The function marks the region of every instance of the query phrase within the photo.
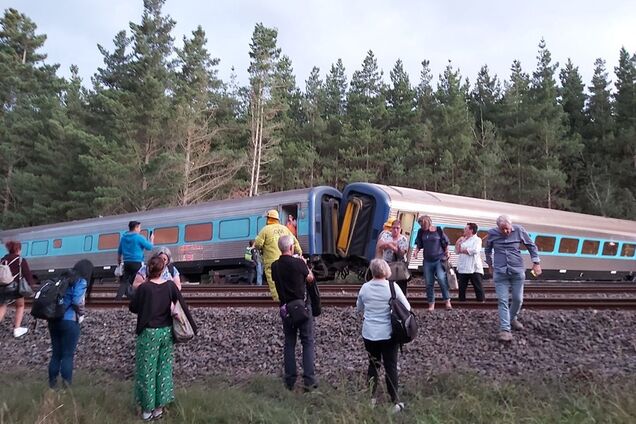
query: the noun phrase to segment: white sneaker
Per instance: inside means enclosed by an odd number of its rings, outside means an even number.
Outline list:
[[[28,332],[28,328],[24,327],[17,327],[19,328],[15,328],[13,332],[15,338],[18,338],[24,335]]]
[[[152,411],[143,411],[141,417],[142,421],[150,421],[153,419],[153,415]]]
[[[403,402],[398,402],[400,403],[396,403],[391,409],[391,412],[395,414],[401,412],[404,408],[405,406]]]

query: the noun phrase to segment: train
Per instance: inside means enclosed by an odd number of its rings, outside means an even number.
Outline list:
[[[418,228],[417,217],[422,214],[430,215],[435,225],[440,226],[450,239],[451,264],[456,265],[454,242],[460,237],[466,222],[475,222],[480,228],[478,235],[485,239],[487,229],[493,226],[498,215],[507,214],[515,224],[524,226],[538,247],[544,273],[539,278],[561,280],[634,280],[636,276],[636,222],[581,214],[380,184],[357,182],[348,184],[341,191],[333,187],[323,186],[265,194],[255,197],[206,202],[194,205],[160,209],[39,226],[0,231],[0,240],[18,240],[23,244],[22,253],[39,279],[49,278],[70,267],[80,258],[88,258],[95,266],[95,275],[101,278],[111,277],[117,261],[117,250],[120,238],[126,232],[128,221],[135,220],[142,222],[142,236],[154,231],[154,244],[171,248],[174,263],[188,281],[241,282],[245,277],[244,251],[249,241],[253,240],[266,223],[265,212],[271,209],[278,210],[283,224],[289,214],[297,217],[297,236],[305,256],[310,259],[315,275],[321,280],[344,278],[353,273],[362,278],[369,260],[375,256],[376,241],[387,218],[400,219],[402,231],[413,248]],[[422,263],[422,255],[414,256],[412,247],[408,259],[411,270],[418,270]],[[530,257],[525,253],[527,264],[530,269]]]

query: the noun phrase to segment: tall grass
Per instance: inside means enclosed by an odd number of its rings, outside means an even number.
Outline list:
[[[344,381],[322,386],[319,390],[308,394],[286,391],[279,380],[268,377],[255,377],[241,383],[230,383],[219,378],[177,389],[176,402],[170,406],[163,423],[277,423],[342,423],[573,423],[636,423],[636,380],[627,378],[608,382],[586,380],[544,381],[510,380],[504,383],[486,382],[473,375],[450,375],[406,385],[401,391],[407,408],[400,414],[390,415],[390,403],[380,403],[373,409],[363,382]],[[112,423],[140,423],[133,400],[131,382],[117,380],[105,375],[79,373],[71,390],[53,391],[48,389],[44,378],[14,374],[0,375],[0,424],[26,423],[47,424]],[[386,395],[381,393],[380,400],[386,400]]]

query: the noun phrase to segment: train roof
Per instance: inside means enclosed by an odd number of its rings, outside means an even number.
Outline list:
[[[416,210],[423,214],[438,215],[456,215],[462,217],[470,216],[482,222],[489,222],[493,227],[497,217],[504,214],[510,216],[513,223],[531,227],[533,231],[558,232],[565,228],[577,232],[591,235],[596,234],[600,237],[612,234],[626,240],[636,240],[636,221],[617,219],[557,210],[461,196],[387,185],[370,184],[379,188],[389,197],[392,207],[402,210]]]
[[[0,237],[5,238],[19,235],[21,239],[29,239],[30,234],[35,236],[42,231],[46,231],[52,236],[51,230],[61,234],[81,233],[90,231],[93,227],[119,225],[123,231],[127,228],[128,221],[137,220],[142,221],[142,226],[151,226],[159,222],[164,223],[174,218],[174,222],[195,222],[209,217],[211,209],[214,209],[214,218],[231,216],[238,210],[249,210],[266,212],[267,208],[275,204],[295,203],[308,200],[310,191],[325,187],[315,187],[263,194],[258,196],[235,199],[210,201],[186,206],[153,209],[148,211],[142,211],[110,216],[92,218],[80,220],[0,231]]]

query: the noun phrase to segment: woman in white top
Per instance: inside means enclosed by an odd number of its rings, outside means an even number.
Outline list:
[[[165,265],[164,270],[161,277],[164,281],[168,281],[172,280],[180,291],[182,286],[181,285],[180,274],[177,268],[172,263],[172,258],[171,251],[166,247],[159,247],[152,252],[151,258],[156,256],[161,257]],[[138,271],[133,283],[133,289],[136,290],[141,284],[147,280],[147,268],[144,263]]]
[[[375,393],[377,388],[378,370],[383,362],[385,369],[385,376],[388,392],[394,405],[393,412],[399,412],[405,405],[399,401],[398,392],[398,373],[397,368],[399,344],[392,339],[392,332],[389,302],[391,296],[389,284],[394,284],[397,299],[401,302],[410,310],[410,305],[399,286],[392,282],[386,281],[390,276],[391,271],[386,261],[377,257],[371,261],[369,268],[374,278],[362,286],[357,299],[357,310],[365,315],[362,328],[362,334],[365,346],[369,356],[368,379],[371,385],[371,390],[374,397],[371,403],[375,403]]]
[[[466,301],[466,291],[470,280],[475,290],[476,299],[483,302],[485,298],[482,286],[483,268],[483,264],[481,256],[482,240],[476,234],[478,230],[478,226],[474,223],[469,223],[465,226],[463,236],[458,239],[455,246],[455,252],[458,259],[457,272],[458,270],[459,301]]]

